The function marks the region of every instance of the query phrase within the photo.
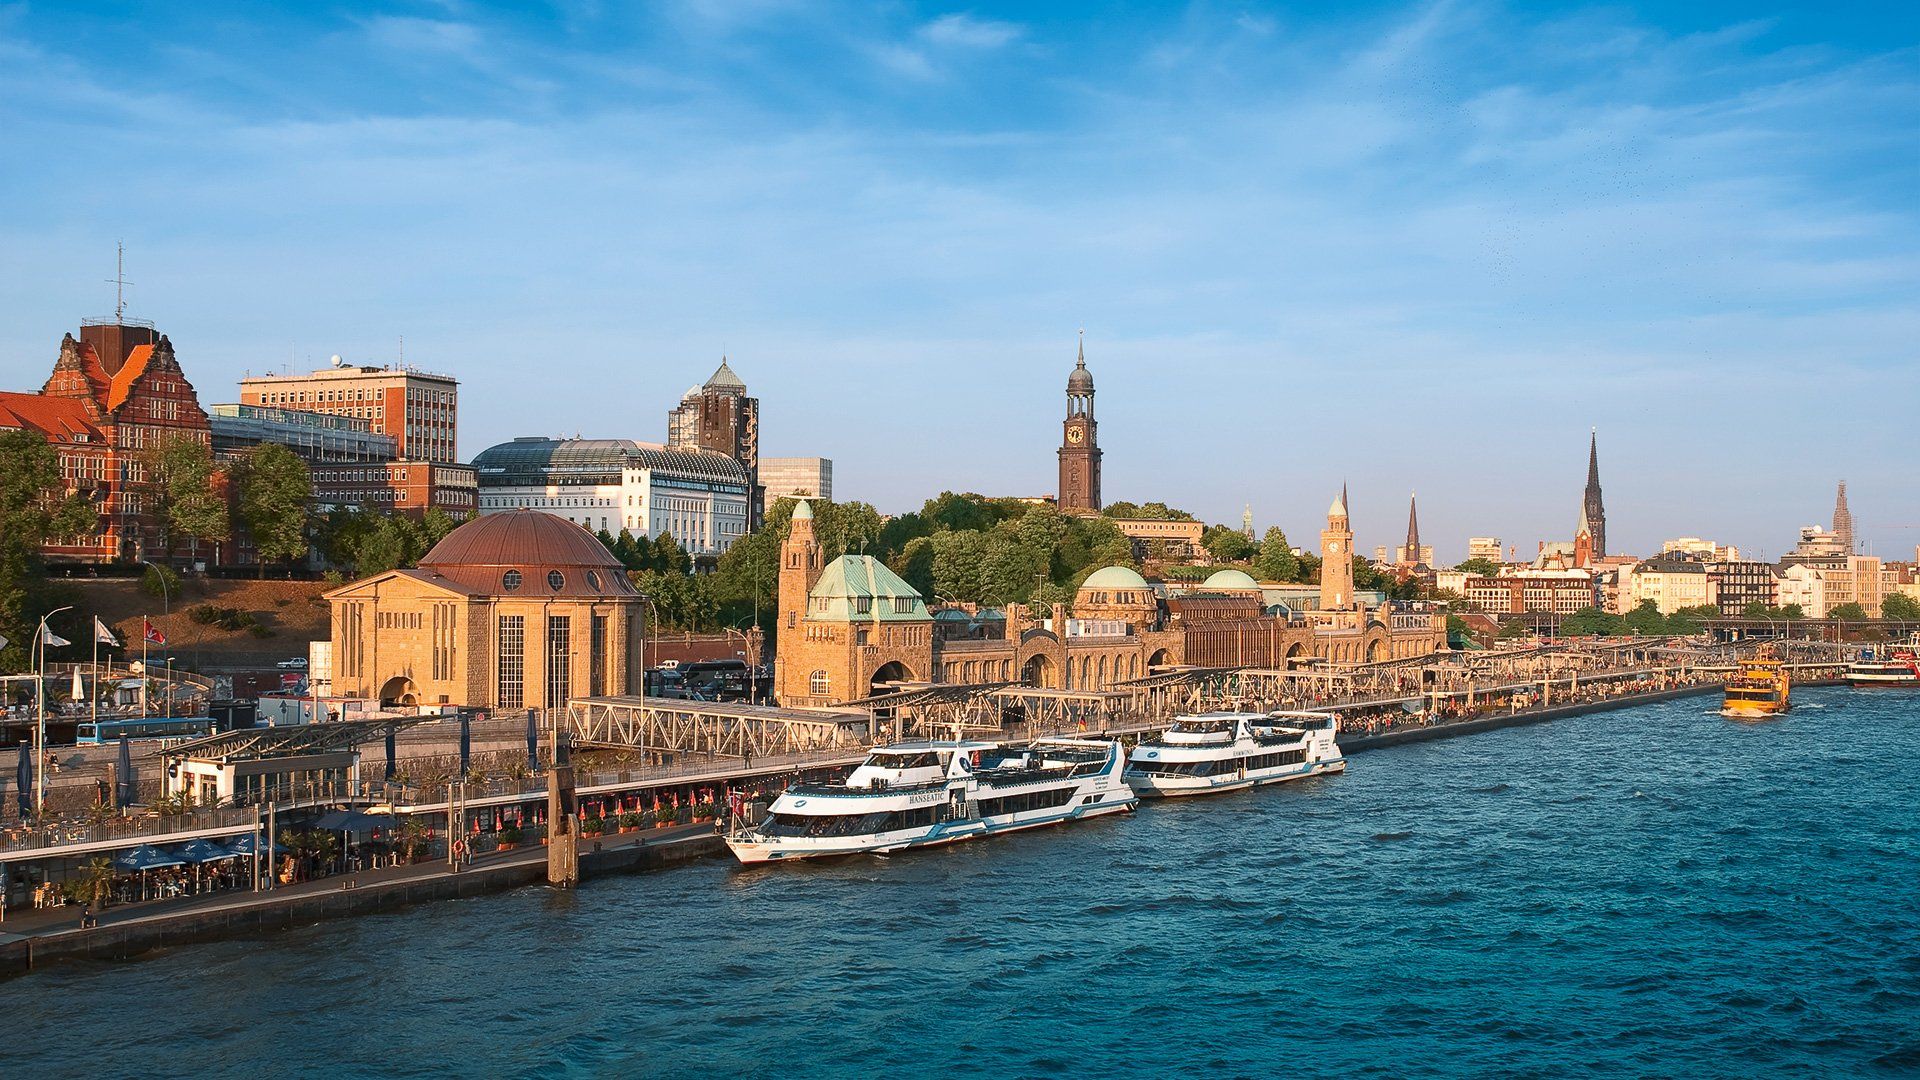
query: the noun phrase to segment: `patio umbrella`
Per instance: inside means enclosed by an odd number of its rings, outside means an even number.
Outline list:
[[[539,767],[538,758],[538,743],[539,739],[537,710],[529,710],[527,718],[526,740],[527,744],[528,768],[529,772],[537,772]]]
[[[141,895],[143,900],[147,898],[147,871],[154,869],[183,866],[185,861],[150,845],[143,844],[113,857],[112,864],[114,868],[128,873],[139,872],[141,879]]]
[[[132,769],[130,743],[129,737],[123,735],[119,741],[117,773],[116,807],[123,808],[130,806],[134,800],[136,788],[136,781]]]
[[[256,837],[252,834],[246,834],[229,843],[226,848],[229,855],[235,857],[253,857],[256,852]],[[284,846],[274,842],[268,845],[268,852],[273,855],[287,854],[288,849]]]
[[[15,778],[18,791],[18,800],[19,816],[23,820],[29,817],[31,812],[30,792],[34,782],[34,767],[30,748],[24,740],[19,745],[19,752]]]
[[[195,839],[172,850],[172,854],[190,864],[196,864],[236,857],[233,851],[204,839]]]

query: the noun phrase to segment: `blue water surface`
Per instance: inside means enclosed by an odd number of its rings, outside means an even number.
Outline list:
[[[1722,720],[1699,698],[1358,755],[1346,775],[1204,800],[1150,804],[1135,815],[924,852],[748,870],[718,859],[666,872],[592,880],[574,895],[535,889],[158,953],[133,962],[62,964],[0,986],[0,1076],[381,1076],[504,1075],[949,1076],[1852,1076],[1920,1073],[1920,695],[1804,690],[1789,718],[1751,726]]]

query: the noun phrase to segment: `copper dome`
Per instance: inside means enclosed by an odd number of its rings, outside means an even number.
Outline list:
[[[509,512],[480,516],[454,529],[418,561],[421,568],[438,570],[463,567],[568,567],[612,569],[624,577],[623,565],[587,529],[549,513],[522,509]]]

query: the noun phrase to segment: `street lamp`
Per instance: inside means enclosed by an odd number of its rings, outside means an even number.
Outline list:
[[[48,622],[54,615],[71,610],[71,606],[62,606],[42,616],[35,634],[34,645],[38,650],[36,673],[37,732],[36,736],[35,803],[36,817],[43,817],[46,782],[46,740],[45,685],[46,640],[48,635]]]
[[[142,629],[141,714],[144,718],[147,714],[147,690],[151,678],[147,656],[148,629],[143,625]],[[147,559],[139,559],[138,562],[153,569],[161,586],[163,595],[163,618],[170,616],[170,588],[167,577],[169,571]],[[167,675],[165,694],[166,716],[171,717],[171,657],[170,651],[166,658]]]

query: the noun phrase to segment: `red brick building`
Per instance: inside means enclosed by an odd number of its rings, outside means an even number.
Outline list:
[[[66,538],[47,545],[46,556],[56,560],[97,562],[155,557],[161,553],[161,534],[157,521],[143,504],[141,488],[146,481],[140,460],[141,452],[180,437],[210,445],[209,419],[175,357],[173,345],[146,322],[118,320],[83,323],[79,338],[65,335],[53,371],[38,394],[0,393],[0,428],[19,428],[41,434],[56,448],[69,489],[86,493],[100,509],[99,527],[89,536]]]
[[[347,507],[402,513],[417,517],[436,507],[461,522],[474,515],[477,508],[477,472],[472,465],[401,459],[385,462],[343,462],[315,464],[312,468],[313,498],[322,508]]]

